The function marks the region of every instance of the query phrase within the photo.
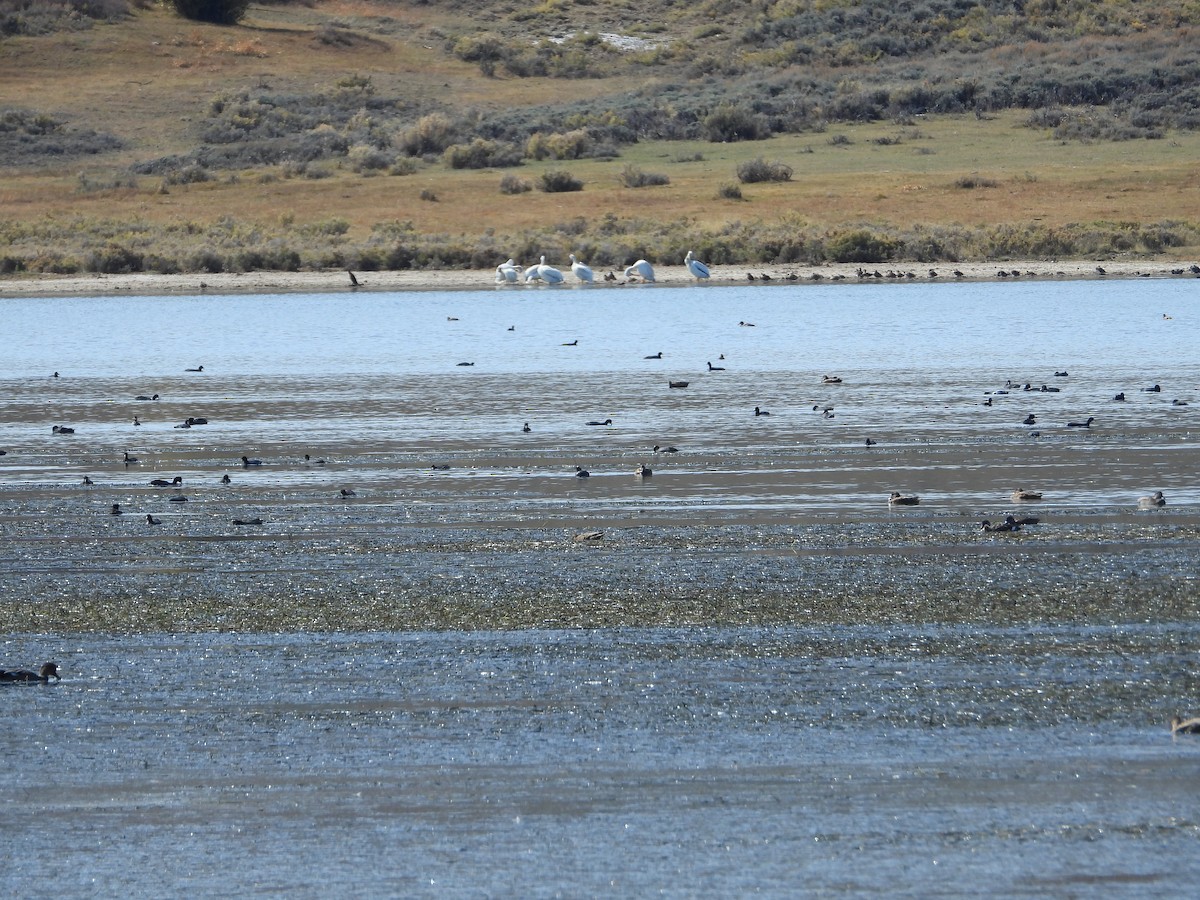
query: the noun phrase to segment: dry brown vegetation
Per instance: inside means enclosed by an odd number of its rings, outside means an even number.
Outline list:
[[[735,29],[736,12],[717,2],[698,10],[652,3],[637,22],[613,4],[570,4],[549,0],[537,7],[366,2],[256,7],[235,29],[190,23],[157,6],[79,28],[0,37],[0,142],[4,142],[0,204],[0,271],[186,270],[334,266],[474,266],[537,248],[579,247],[601,266],[673,254],[686,243],[715,261],[817,261],[864,229],[903,260],[1142,254],[1195,255],[1198,133],[1156,123],[1157,140],[1121,105],[993,109],[998,90],[981,73],[970,103],[938,113],[871,113],[913,86],[872,87],[846,58],[839,73],[828,55],[800,66],[780,55],[803,43],[780,36],[781,4],[754,4],[747,29]],[[1192,65],[1188,47],[1162,50],[1161,40],[1179,21],[1132,24],[1116,18],[1086,39],[1102,50],[1129,30],[1137,47],[1158,46],[1177,71]],[[561,51],[538,40],[561,35],[572,17],[649,42],[623,54],[578,36]],[[840,76],[841,119],[826,98],[821,119],[811,117],[817,93],[799,91],[795,79]],[[1012,62],[1014,26],[1001,22],[976,61]],[[748,182],[733,193],[741,169],[760,160],[792,171],[790,180]],[[547,177],[579,180],[579,191],[510,191],[514,177],[540,187]],[[489,74],[468,44],[490,34],[502,37]],[[787,120],[777,112],[790,90],[809,118]],[[1065,51],[1047,38],[1021,55],[1046,60]],[[517,76],[531,47],[551,72]],[[629,172],[651,173],[661,181],[649,190],[629,186]],[[725,131],[756,139],[711,142]],[[701,57],[725,76],[696,71]],[[938,41],[967,40],[951,28]],[[756,91],[762,103],[732,103]],[[1115,75],[1095,90],[1115,90]]]

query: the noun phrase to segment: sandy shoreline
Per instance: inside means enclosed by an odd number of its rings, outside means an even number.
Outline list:
[[[818,266],[715,266],[711,283],[733,285],[752,283],[766,286],[812,284],[841,280],[851,282],[888,283],[920,281],[1066,279],[1147,277],[1151,278],[1196,277],[1187,264],[1169,259],[1121,261],[1019,261],[936,264],[833,264]],[[353,289],[345,270],[313,271],[259,271],[243,273],[187,274],[140,273],[115,275],[91,274],[72,276],[21,276],[0,278],[0,296],[88,296],[118,294],[317,292]],[[495,287],[493,270],[422,270],[357,272],[360,291],[472,290]],[[695,283],[684,266],[656,266],[657,284],[665,286],[686,286]],[[597,286],[620,286],[626,282],[618,271],[616,283],[599,281],[606,270],[597,270]],[[575,283],[564,265],[568,285]]]

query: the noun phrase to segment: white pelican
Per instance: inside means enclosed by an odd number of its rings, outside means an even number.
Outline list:
[[[589,284],[594,282],[594,272],[585,264],[578,262],[574,254],[570,254],[569,257],[573,274],[580,282]]]
[[[563,282],[564,277],[561,271],[556,268],[546,265],[544,254],[539,264],[536,268],[539,279],[549,284],[558,284]]]
[[[639,259],[633,264],[625,269],[624,273],[627,278],[637,276],[646,282],[655,283],[655,277],[652,265],[645,259]]]
[[[685,260],[686,265],[693,277],[699,280],[706,280],[710,278],[711,274],[708,266],[694,257],[693,251],[689,250],[686,255]]]
[[[520,277],[520,272],[515,264],[515,260],[511,258],[508,261],[499,265],[496,270],[496,283],[514,284],[518,282]]]

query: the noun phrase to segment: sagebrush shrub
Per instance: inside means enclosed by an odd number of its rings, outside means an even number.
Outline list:
[[[249,0],[173,0],[173,6],[180,15],[190,20],[222,25],[235,25],[244,17],[250,4]]]

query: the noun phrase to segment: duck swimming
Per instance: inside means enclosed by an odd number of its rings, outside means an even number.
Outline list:
[[[892,492],[889,497],[888,501],[890,505],[918,505],[920,501],[919,497],[915,495],[903,495],[898,492]]]
[[[1094,417],[1089,417],[1086,421],[1080,422],[1068,422],[1066,426],[1076,428],[1089,428],[1094,420]]]
[[[176,476],[170,481],[163,479],[154,479],[149,483],[153,486],[160,487],[174,486],[183,484],[183,480],[181,476]]]
[[[261,466],[263,462],[259,459],[252,459],[244,455],[240,458],[244,467],[257,466]]]
[[[39,673],[27,670],[0,670],[0,683],[11,684],[47,684],[52,679],[56,682],[61,680],[57,665],[51,662],[47,662],[41,666]]]
[[[644,478],[647,477],[651,477],[653,473],[651,468],[640,463],[634,471],[635,476]]]
[[[686,381],[669,381],[668,384],[669,388],[687,388],[690,382]]]
[[[710,360],[707,364],[708,368],[708,371],[712,372],[717,371],[725,371],[725,367],[714,367]]]
[[[997,532],[1014,532],[1019,530],[1020,525],[1006,521],[995,525],[986,519],[981,522],[981,531],[990,533]]]
[[[612,425],[611,417],[603,421],[590,421],[586,423],[589,426],[608,426]]]
[[[770,416],[771,414],[769,411],[761,409],[760,407],[756,406],[754,409],[754,414],[756,417],[761,416]]]
[[[1033,501],[1042,499],[1043,494],[1040,492],[1028,490],[1021,488],[1012,491],[1011,498],[1014,502],[1027,501]]]
[[[1152,494],[1147,496],[1140,497],[1137,505],[1141,508],[1156,508],[1166,506],[1166,501],[1162,491],[1156,491]]]
[[[161,524],[161,519],[156,518],[151,514],[147,514],[146,518],[147,524],[152,525],[157,525]]]
[[[1016,526],[1022,526],[1035,525],[1039,524],[1040,519],[1036,517],[1025,517],[1018,519],[1011,515],[1007,515],[1005,521],[1006,524]]]

